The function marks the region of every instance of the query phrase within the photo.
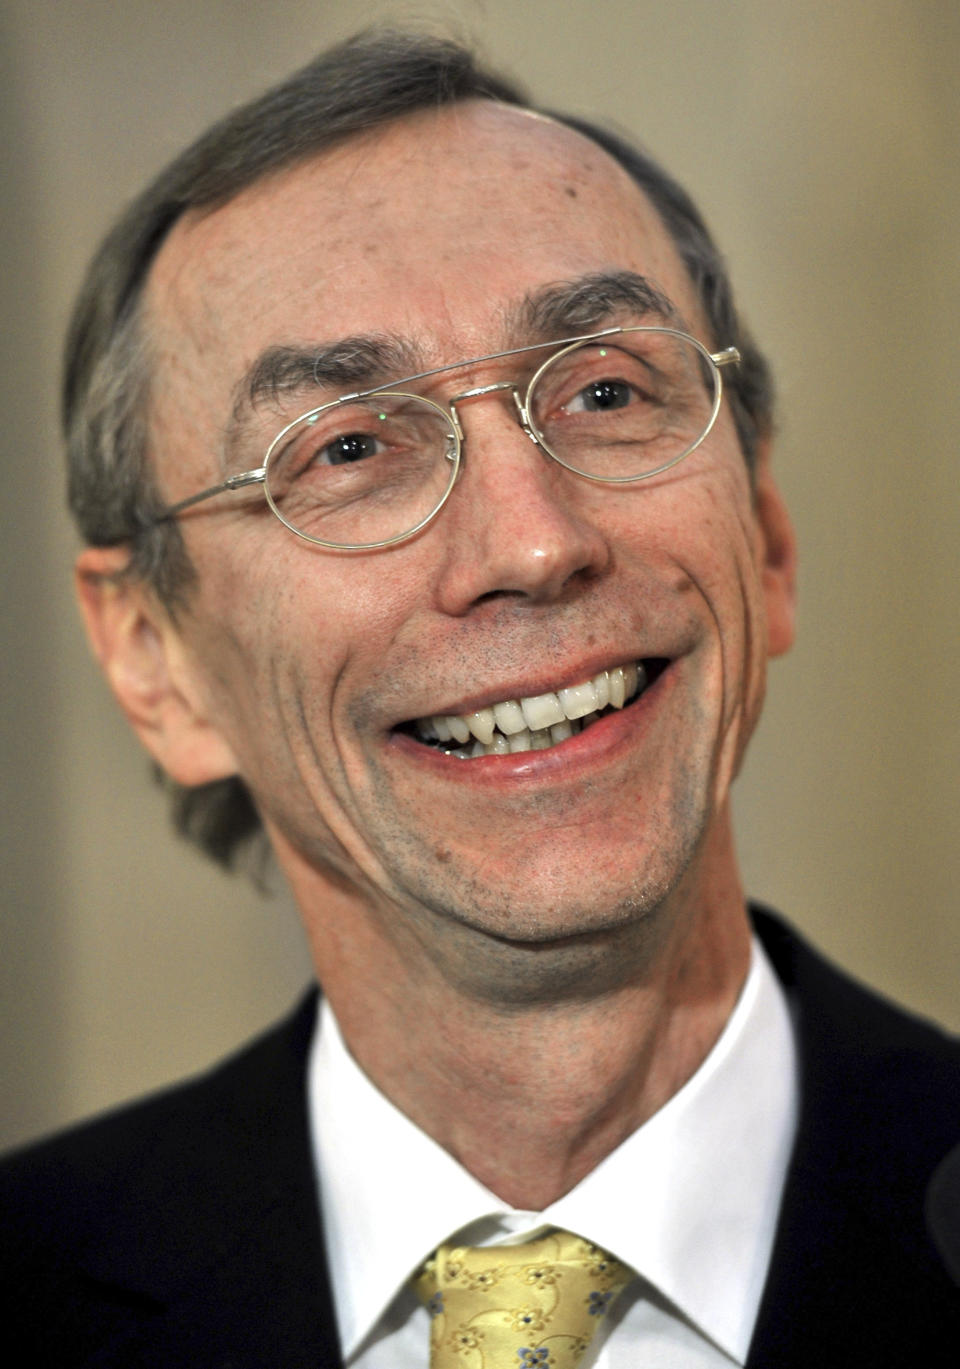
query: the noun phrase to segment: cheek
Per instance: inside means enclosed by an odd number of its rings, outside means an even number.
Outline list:
[[[638,558],[654,557],[681,570],[678,589],[698,588],[707,603],[720,611],[721,605],[742,600],[745,581],[757,580],[758,536],[746,473],[718,461],[702,470],[680,467],[673,478],[637,490],[636,502],[626,506],[620,521],[620,539]]]
[[[706,591],[716,626],[720,668],[724,743],[719,771],[721,785],[725,789],[739,769],[745,749],[758,720],[765,692],[768,651],[768,635],[762,575],[762,542],[751,503],[741,500],[716,507],[712,525],[717,546],[723,548],[723,554],[717,556],[713,581]]]
[[[345,718],[351,691],[385,673],[393,642],[412,615],[410,596],[425,579],[398,551],[387,557],[336,557],[308,546],[278,525],[255,528],[256,536],[241,537],[235,523],[232,533],[196,550],[195,559],[202,592],[193,608],[192,646],[211,685],[219,715],[227,717],[230,729],[260,735],[279,724],[292,746],[296,730],[330,732]]]
[[[711,479],[689,479],[659,519],[658,544],[677,572],[673,587],[690,603],[696,603],[708,637],[715,641],[717,659],[723,677],[724,711],[730,717],[746,695],[748,711],[753,711],[755,694],[762,691],[767,631],[762,572],[762,539],[754,512],[747,475],[741,465],[720,467]]]

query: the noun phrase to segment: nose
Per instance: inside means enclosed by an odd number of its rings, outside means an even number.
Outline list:
[[[601,522],[591,514],[605,498],[616,497],[560,467],[521,427],[516,406],[507,395],[494,397],[489,391],[505,386],[481,388],[458,397],[457,413],[464,435],[459,479],[435,531],[446,544],[438,591],[444,611],[459,616],[484,599],[505,595],[542,603],[555,601],[604,572],[611,560],[611,550]],[[464,408],[458,407],[463,398],[472,401]]]

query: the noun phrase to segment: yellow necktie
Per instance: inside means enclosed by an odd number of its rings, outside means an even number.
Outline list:
[[[634,1272],[601,1249],[566,1231],[553,1230],[526,1244],[477,1248],[442,1245],[413,1279],[414,1287],[432,1315],[430,1369],[575,1369],[613,1301],[631,1279]]]

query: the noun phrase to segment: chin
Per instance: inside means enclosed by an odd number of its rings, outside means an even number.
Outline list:
[[[459,992],[481,1001],[519,1008],[590,1000],[644,979],[662,942],[662,904],[644,908],[637,906],[605,908],[602,915],[589,908],[564,917],[545,917],[509,934],[490,928],[488,919],[478,915],[469,922],[449,923],[446,933],[434,942],[435,962],[446,983]]]
[[[666,858],[662,847],[645,862],[634,844],[630,868],[615,870],[624,860],[623,848],[587,868],[567,853],[560,857],[495,869],[458,863],[454,855],[432,868],[407,871],[401,880],[406,902],[428,910],[431,941],[445,976],[483,996],[528,1002],[596,992],[599,985],[612,986],[640,972],[661,940],[678,890],[688,882],[696,840]]]

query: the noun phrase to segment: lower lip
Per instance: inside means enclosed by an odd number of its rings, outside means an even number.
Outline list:
[[[642,694],[622,709],[608,714],[565,741],[545,749],[464,759],[418,742],[405,733],[391,733],[391,745],[400,749],[404,756],[438,775],[457,783],[465,781],[483,784],[540,780],[562,772],[564,779],[599,762],[610,763],[619,751],[635,745],[638,733],[648,729],[654,711],[663,704],[673,685],[672,665],[666,667]]]

